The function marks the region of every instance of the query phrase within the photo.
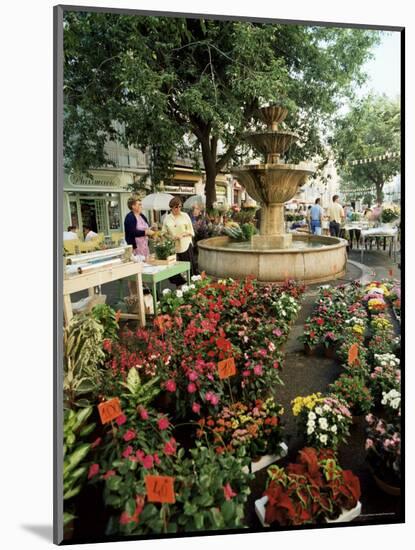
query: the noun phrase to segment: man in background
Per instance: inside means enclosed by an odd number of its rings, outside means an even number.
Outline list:
[[[95,237],[97,237],[97,233],[93,231],[91,227],[87,225],[84,225],[83,229],[84,233],[84,238],[85,242],[86,242],[94,238]]]
[[[310,213],[310,225],[311,233],[317,235],[322,235],[322,228],[323,210],[320,204],[320,198],[316,198],[315,203],[311,208]]]
[[[340,237],[340,226],[341,222],[345,219],[345,215],[342,206],[337,202],[339,197],[337,194],[332,197],[332,203],[328,209],[328,214],[330,222],[329,225],[330,235],[336,237]]]
[[[77,240],[78,238],[77,231],[77,227],[75,226],[68,226],[67,231],[64,231],[63,234],[63,240]]]

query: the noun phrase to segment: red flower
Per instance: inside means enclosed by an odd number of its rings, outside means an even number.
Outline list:
[[[149,469],[153,467],[154,461],[153,456],[151,455],[146,455],[142,462],[144,468]]]
[[[133,452],[133,448],[130,446],[129,446],[123,451],[122,455],[124,458],[128,458],[132,453]]]
[[[227,483],[223,488],[225,500],[229,501],[230,500],[238,494],[234,492],[231,487],[229,483]]]
[[[140,416],[142,420],[147,420],[149,417],[148,412],[142,407],[140,407],[139,412]]]
[[[153,456],[155,464],[159,465],[160,463],[161,462],[159,457],[157,453],[154,453]]]
[[[121,515],[119,521],[120,524],[122,525],[126,525],[132,522],[137,523],[138,521],[138,516],[137,514],[137,518],[135,514],[132,516],[130,516],[125,510]]]
[[[123,414],[122,414],[116,418],[116,423],[120,426],[124,424],[127,420],[127,417]]]
[[[192,411],[197,414],[201,413],[200,412],[200,408],[201,408],[200,404],[196,403],[193,403],[192,406]]]
[[[318,317],[318,318],[315,319],[316,323],[320,326],[324,324],[324,320],[323,319]]]
[[[192,382],[188,384],[187,389],[188,393],[193,393],[197,391],[197,389],[196,385]]]
[[[112,343],[110,339],[104,339],[102,344],[103,346],[104,351],[108,351],[106,352],[111,353],[112,349]]]
[[[95,463],[90,466],[88,473],[88,479],[90,479],[99,473],[100,467],[98,466],[100,465]]]
[[[176,383],[174,380],[170,379],[165,383],[165,387],[167,391],[171,392],[175,392],[176,390]]]
[[[168,419],[165,417],[163,417],[159,419],[157,423],[160,430],[164,430],[168,428],[170,424]]]
[[[124,441],[128,442],[136,437],[136,432],[133,430],[129,429],[124,435],[123,437]]]
[[[164,453],[167,455],[171,455],[175,454],[176,450],[176,441],[172,436],[169,441],[164,445]]]
[[[114,475],[116,475],[116,474],[115,470],[109,470],[102,476],[104,480],[106,480]]]
[[[142,450],[137,450],[135,454],[136,454],[136,456],[139,460],[141,462],[143,461],[145,454]]]
[[[228,351],[230,351],[232,348],[232,344],[225,338],[221,336],[216,340],[216,344],[219,350]]]

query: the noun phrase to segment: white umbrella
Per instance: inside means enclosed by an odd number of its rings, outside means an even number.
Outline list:
[[[184,210],[185,209],[190,209],[194,206],[197,205],[203,209],[206,203],[206,197],[203,195],[195,194],[197,195],[193,195],[186,200],[183,205]]]
[[[169,210],[169,203],[172,198],[174,198],[173,195],[166,193],[153,193],[144,197],[142,201],[142,205],[143,209],[150,210]]]

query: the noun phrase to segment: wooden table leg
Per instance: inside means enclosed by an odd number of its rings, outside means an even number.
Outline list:
[[[69,294],[67,294],[63,296],[63,304],[64,316],[65,324],[68,325],[73,316],[71,299]]]
[[[141,273],[137,274],[137,293],[139,302],[138,305],[139,310],[138,314],[138,318],[140,325],[144,327],[146,323],[145,317],[144,298],[143,291],[143,287]]]

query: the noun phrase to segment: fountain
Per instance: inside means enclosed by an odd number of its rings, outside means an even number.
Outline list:
[[[255,150],[266,157],[265,164],[251,164],[233,170],[233,174],[245,188],[250,196],[261,204],[261,219],[259,235],[254,235],[251,241],[242,243],[234,242],[227,237],[213,237],[199,242],[199,269],[215,277],[225,277],[240,278],[251,275],[264,282],[277,282],[292,278],[309,283],[321,282],[341,277],[345,273],[347,257],[346,252],[346,240],[332,237],[293,234],[285,232],[284,203],[291,199],[314,171],[314,166],[305,163],[295,164],[286,164],[280,158],[298,137],[294,132],[278,131],[278,125],[286,118],[287,110],[278,106],[270,106],[259,109],[259,116],[267,126],[266,130],[247,133],[244,138]]]

